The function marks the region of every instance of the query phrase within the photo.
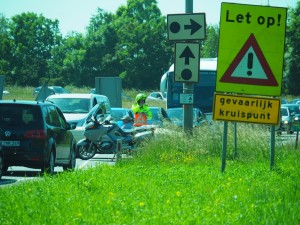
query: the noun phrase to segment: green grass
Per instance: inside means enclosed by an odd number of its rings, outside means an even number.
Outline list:
[[[289,224],[300,224],[300,147],[295,150],[295,142],[283,144],[276,136],[275,159],[275,166],[270,169],[270,136],[267,126],[238,123],[237,156],[235,158],[233,124],[229,122],[227,151],[225,172],[221,173],[221,163],[223,123],[217,122],[211,127],[205,125],[195,129],[192,136],[185,135],[180,128],[170,127],[171,132],[162,132],[159,137],[147,142],[133,158],[121,159],[115,166],[101,165],[83,170],[76,170],[71,173],[59,173],[53,177],[47,176],[33,181],[23,182],[16,185],[0,188],[0,224],[40,224],[171,224]],[[18,99],[31,99],[33,88],[16,88],[11,91],[10,97],[14,96]],[[125,94],[134,98],[138,90],[128,90]],[[89,88],[77,90],[72,92],[88,92]],[[130,108],[131,102],[124,102]]]
[[[45,177],[35,181],[31,181],[0,189],[0,224],[154,224],[292,224],[300,224],[300,154],[299,149],[294,149],[294,143],[283,145],[277,140],[275,154],[275,166],[271,171],[269,156],[269,132],[265,126],[238,124],[238,157],[234,158],[232,123],[229,124],[227,158],[225,172],[221,173],[222,123],[216,123],[213,130],[208,125],[195,129],[193,136],[185,136],[180,129],[172,127],[172,132],[167,132],[154,140],[147,142],[133,158],[120,160],[115,166],[102,165],[84,170],[77,170],[72,173],[60,173],[52,177]]]

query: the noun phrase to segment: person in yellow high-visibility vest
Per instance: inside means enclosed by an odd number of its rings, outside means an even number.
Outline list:
[[[147,119],[151,119],[152,117],[152,113],[149,108],[146,104],[146,100],[147,96],[145,94],[141,93],[139,93],[136,97],[136,101],[132,106],[132,110],[134,114],[134,126],[139,126],[146,125],[148,124]]]

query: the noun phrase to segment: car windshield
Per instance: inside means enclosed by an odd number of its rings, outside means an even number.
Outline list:
[[[58,106],[63,113],[87,113],[89,112],[90,104],[90,99],[80,98],[50,98],[47,100]]]
[[[291,113],[300,114],[300,106],[293,106],[289,107],[291,112]]]

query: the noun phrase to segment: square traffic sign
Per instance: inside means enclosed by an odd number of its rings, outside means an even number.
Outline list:
[[[287,8],[227,3],[222,3],[221,7],[220,30],[217,73],[216,92],[238,93],[254,95],[281,96],[281,88],[283,68],[284,50],[286,23]]]
[[[280,117],[280,107],[281,103],[279,98],[272,98],[248,96],[244,95],[229,94],[225,94],[215,93],[214,101],[213,114],[213,120],[242,122],[251,123],[267,124],[272,125],[277,125],[279,121]]]
[[[176,82],[198,82],[199,80],[199,75],[200,53],[200,44],[196,43],[176,43],[175,46],[175,57],[174,74],[175,78],[174,78]]]
[[[172,41],[193,40],[201,40],[205,39],[206,35],[206,30],[205,13],[197,13],[193,14],[171,14],[167,15],[168,38],[168,40]]]

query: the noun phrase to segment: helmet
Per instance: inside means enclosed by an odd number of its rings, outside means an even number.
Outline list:
[[[147,96],[145,95],[146,94],[140,93],[136,96],[136,99],[135,99],[138,104],[138,101],[144,99],[142,100],[146,100]]]

